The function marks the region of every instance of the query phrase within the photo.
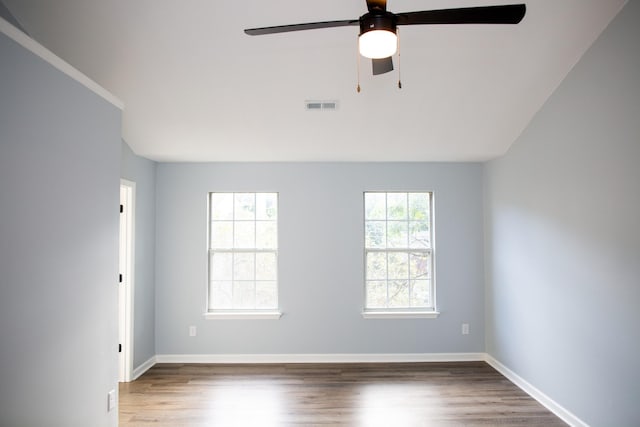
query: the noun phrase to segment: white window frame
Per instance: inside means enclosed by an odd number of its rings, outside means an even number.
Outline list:
[[[211,226],[213,221],[211,217],[212,209],[211,202],[213,194],[232,194],[235,198],[235,194],[251,194],[255,195],[267,193],[276,195],[279,205],[279,193],[271,191],[257,192],[245,191],[227,192],[217,191],[208,193],[207,198],[207,282],[206,308],[203,316],[207,319],[278,319],[283,315],[279,309],[279,283],[276,269],[276,301],[275,308],[264,309],[256,308],[247,309],[245,308],[215,309],[210,307],[209,302],[211,290],[211,258],[214,253],[247,254],[272,253],[276,258],[276,266],[278,262],[278,243],[274,249],[256,248],[237,248],[233,247],[223,248],[214,248],[212,242]],[[229,220],[234,223],[239,222],[254,221],[254,226],[257,221],[255,218],[252,220]],[[278,228],[279,211],[275,221]],[[255,281],[255,269],[254,271],[254,283]]]
[[[363,219],[364,253],[363,263],[364,271],[364,301],[362,315],[364,319],[398,318],[437,318],[440,313],[436,310],[435,257],[435,242],[434,193],[431,191],[365,191],[363,194]],[[366,195],[372,193],[385,194],[385,199],[388,194],[427,194],[429,198],[429,224],[430,244],[430,248],[410,248],[408,243],[406,248],[368,248],[366,242],[366,227],[367,223],[366,212]],[[429,283],[429,293],[431,301],[431,306],[427,307],[368,308],[367,303],[368,283],[368,276],[367,255],[370,253],[382,253],[389,254],[394,252],[399,253],[423,253],[429,255],[430,263],[431,275]],[[384,222],[387,223],[391,220],[385,216]],[[389,280],[387,275],[385,282]],[[387,228],[385,225],[385,236]]]

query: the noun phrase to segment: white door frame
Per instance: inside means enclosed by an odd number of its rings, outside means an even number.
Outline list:
[[[121,206],[120,223],[119,269],[122,276],[122,281],[118,286],[118,319],[119,342],[122,346],[119,355],[119,382],[128,382],[132,380],[133,360],[133,314],[135,247],[135,182],[120,179],[120,202]]]

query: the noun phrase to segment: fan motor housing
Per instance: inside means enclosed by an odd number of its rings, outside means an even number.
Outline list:
[[[367,13],[361,16],[359,20],[360,28],[360,35],[373,30],[384,30],[396,33],[396,18],[393,13],[385,11],[376,11]]]

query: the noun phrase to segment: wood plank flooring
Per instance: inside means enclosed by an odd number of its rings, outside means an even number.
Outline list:
[[[135,382],[120,384],[119,421],[121,427],[155,426],[160,427],[329,425],[366,426],[567,426],[562,421],[484,362],[463,362],[457,363],[347,364],[277,364],[257,365],[157,364]]]

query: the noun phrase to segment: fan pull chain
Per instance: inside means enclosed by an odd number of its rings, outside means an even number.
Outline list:
[[[358,48],[357,51],[357,89],[356,87],[357,93],[360,93],[361,89],[360,84],[360,56]]]
[[[402,90],[401,75],[401,55],[400,44],[401,46],[400,40],[400,36],[399,31],[400,30],[396,29],[397,40],[398,46],[397,50],[398,52],[398,88]]]

